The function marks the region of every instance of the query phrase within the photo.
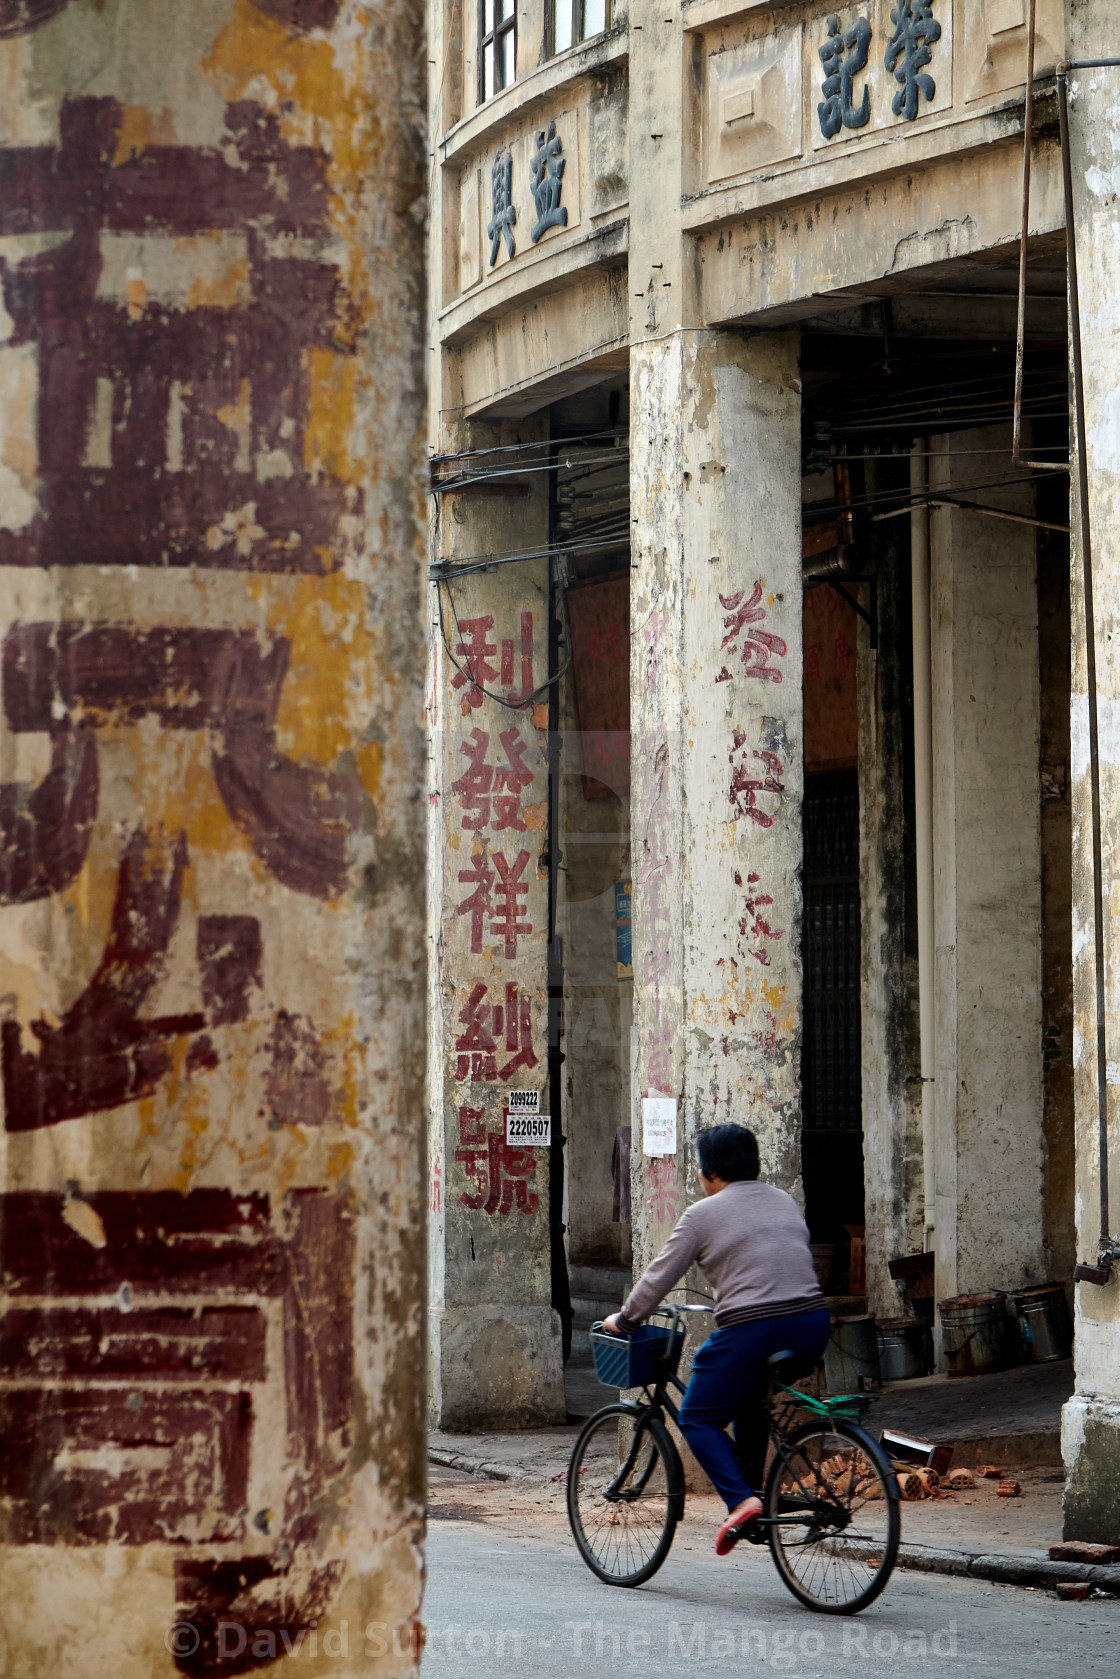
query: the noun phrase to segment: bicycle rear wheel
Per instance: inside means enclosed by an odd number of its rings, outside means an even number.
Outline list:
[[[899,1498],[894,1474],[883,1451],[861,1428],[839,1420],[808,1422],[784,1437],[783,1448],[775,1457],[766,1482],[765,1516],[778,1519],[767,1529],[772,1555],[783,1581],[798,1600],[811,1610],[831,1614],[854,1614],[871,1603],[884,1588],[896,1562],[900,1536]]]
[[[662,1422],[621,1403],[603,1408],[587,1421],[576,1442],[568,1469],[567,1506],[572,1533],[585,1564],[605,1583],[620,1586],[637,1586],[652,1577],[667,1556],[683,1506],[683,1471],[676,1448]]]

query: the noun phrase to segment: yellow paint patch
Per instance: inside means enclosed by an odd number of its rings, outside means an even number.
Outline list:
[[[127,105],[123,108],[116,149],[112,161],[112,167],[118,167],[141,155],[153,145],[171,145],[176,143],[176,135],[171,110],[165,106],[157,116],[143,106]]]
[[[130,275],[127,280],[127,298],[128,312],[130,319],[134,321],[140,319],[143,313],[147,297],[147,286],[143,277],[138,275]]]
[[[330,1179],[337,1184],[350,1172],[354,1162],[354,1148],[348,1143],[342,1143],[331,1148],[327,1157],[327,1174]]]
[[[528,830],[536,832],[544,832],[547,823],[548,809],[548,802],[546,800],[534,806],[523,807],[522,813]]]
[[[155,1097],[149,1096],[140,1099],[137,1104],[138,1122],[138,1136],[142,1139],[155,1137],[159,1135],[161,1128]]]
[[[309,382],[309,406],[304,435],[304,466],[314,478],[322,474],[345,483],[356,484],[363,482],[367,474],[364,463],[356,462],[350,453],[350,441],[355,434],[360,365],[355,356],[318,345],[304,353]]]
[[[130,738],[137,761],[137,779],[143,778],[141,807],[148,814],[147,826],[160,826],[169,834],[185,832],[190,850],[253,855],[249,840],[231,820],[217,792],[212,769],[212,742],[203,734],[183,734],[161,743],[174,753],[174,773],[143,774],[149,766],[139,734],[133,730]],[[192,883],[189,869],[185,892],[190,899]]]
[[[372,679],[376,667],[371,638],[365,619],[365,595],[362,583],[337,572],[325,577],[302,577],[272,611],[270,627],[288,637],[292,652],[277,717],[278,744],[289,755],[325,765],[334,764],[340,752],[350,747],[373,708]]]
[[[172,1067],[163,1094],[167,1110],[176,1117],[176,1135],[180,1138],[179,1170],[171,1176],[171,1187],[185,1192],[203,1160],[202,1139],[210,1129],[209,1094],[202,1080],[197,1078],[184,1079],[186,1058],[190,1040],[184,1036],[176,1039],[172,1047]]]
[[[251,388],[249,379],[241,379],[237,402],[217,408],[215,416],[222,424],[237,433],[242,432],[250,416],[250,404]]]
[[[282,24],[266,16],[247,0],[238,0],[234,15],[200,68],[226,101],[255,98],[276,115],[283,138],[290,144],[316,147],[325,154],[332,219],[337,230],[347,238],[346,278],[356,321],[362,320],[372,299],[367,257],[359,224],[364,185],[374,177],[385,143],[381,137],[382,117],[377,100],[369,98],[366,83],[368,65],[362,42],[370,20],[362,8],[355,12],[342,54],[327,40],[296,36]],[[339,341],[355,342],[354,326],[342,324],[337,334]]]
[[[360,1078],[360,1055],[355,1038],[355,1024],[353,1015],[349,1013],[334,1026],[321,1034],[321,1042],[326,1053],[332,1078],[332,1097],[331,1120],[353,1128],[358,1125],[358,1093]]]
[[[356,767],[363,786],[372,800],[376,801],[381,787],[384,768],[385,753],[383,745],[379,742],[370,742],[356,750],[354,755]]]
[[[115,849],[93,845],[77,877],[58,895],[72,937],[74,995],[85,986],[100,960],[109,932],[118,882],[119,856]]]

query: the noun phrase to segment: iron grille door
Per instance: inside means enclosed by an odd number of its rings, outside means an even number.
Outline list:
[[[853,770],[807,776],[803,812],[804,967],[803,1124],[810,1131],[861,1131],[860,930],[858,774]]]

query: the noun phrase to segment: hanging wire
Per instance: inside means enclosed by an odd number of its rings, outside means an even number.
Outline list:
[[[569,652],[567,661],[561,670],[518,701],[511,701],[486,687],[476,677],[468,661],[464,667],[452,651],[447,635],[443,617],[442,588],[445,583],[460,647],[463,647],[463,633],[452,593],[450,579],[441,579],[436,585],[440,633],[444,648],[451,663],[470,685],[484,696],[511,712],[522,712],[528,710],[553,686],[558,684],[570,668],[572,661],[572,641],[564,590],[557,590],[558,599],[563,603],[564,628],[567,635]]]
[[[814,504],[811,510],[812,517],[805,520],[808,525],[826,524],[839,515],[849,511],[894,508],[900,511],[925,504],[926,497],[914,502],[909,484],[894,490],[887,490],[877,494],[851,498],[850,502],[831,501]],[[987,489],[1002,490],[1034,485],[1038,480],[1033,475],[1008,479],[998,479],[965,487],[970,494]],[[1061,472],[1063,468],[1055,466],[1039,467],[1038,472]]]

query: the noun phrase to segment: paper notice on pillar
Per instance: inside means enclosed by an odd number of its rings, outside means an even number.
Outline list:
[[[677,1101],[675,1097],[649,1096],[642,1099],[643,1141],[643,1154],[654,1156],[671,1156],[677,1153]]]
[[[537,1090],[510,1090],[507,1094],[507,1109],[510,1114],[540,1113],[541,1091]]]
[[[534,1112],[517,1112],[507,1107],[506,1112],[506,1146],[529,1147],[548,1147],[551,1142],[551,1115]]]

